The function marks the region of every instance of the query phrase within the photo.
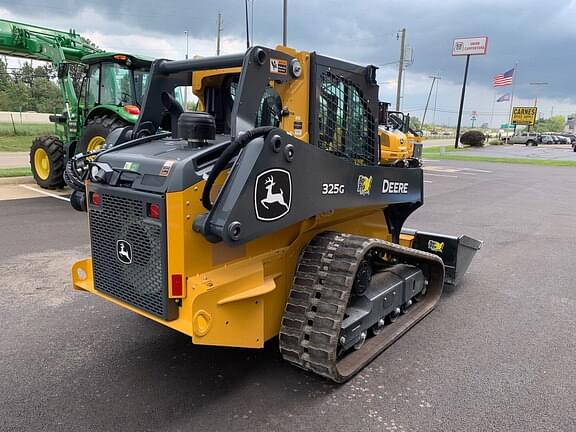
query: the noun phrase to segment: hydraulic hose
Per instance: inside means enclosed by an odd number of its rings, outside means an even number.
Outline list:
[[[220,174],[226,167],[236,154],[248,144],[249,142],[258,137],[267,135],[268,133],[277,128],[270,126],[266,126],[253,129],[246,132],[232,142],[223,152],[215,163],[206,181],[202,196],[202,204],[207,210],[211,210],[213,206],[210,197],[211,191],[215,181]]]
[[[76,162],[82,159],[84,159],[97,153],[98,151],[95,152],[83,153],[75,155],[74,157],[70,158],[65,165],[64,175],[64,179],[67,185],[73,189],[77,191],[83,192],[85,188],[84,184],[84,180],[87,173],[87,169],[84,169],[81,175],[76,167]]]

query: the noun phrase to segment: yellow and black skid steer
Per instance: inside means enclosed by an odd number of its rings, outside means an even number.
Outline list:
[[[310,52],[301,52],[285,47],[270,48],[255,46],[241,54],[180,61],[156,60],[152,67],[140,116],[134,128],[118,130],[109,135],[104,150],[84,156],[84,176],[76,181],[86,189],[76,191],[71,199],[75,209],[88,210],[92,257],[73,264],[72,273],[74,286],[190,336],[196,345],[261,348],[265,342],[278,336],[280,353],[288,362],[338,382],[346,381],[433,309],[441,296],[444,284],[458,284],[482,242],[466,236],[450,236],[403,229],[407,217],[423,204],[423,172],[417,155],[405,153],[406,164],[381,161],[381,138],[376,67],[356,65]],[[171,95],[177,87],[192,86],[199,99],[199,112],[185,112]]]

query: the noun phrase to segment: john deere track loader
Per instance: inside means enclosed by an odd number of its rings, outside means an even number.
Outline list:
[[[125,130],[110,135],[103,150],[87,163],[86,192],[76,193],[75,209],[88,209],[92,257],[75,263],[72,269],[73,286],[190,336],[194,344],[258,348],[277,336],[281,355],[290,363],[338,382],[345,382],[432,310],[441,297],[444,284],[458,284],[480,244],[476,239],[404,230],[404,221],[423,203],[423,172],[416,157],[405,152],[403,164],[381,159],[383,132],[378,130],[378,89],[373,66],[363,67],[310,52],[252,47],[245,54],[181,61],[156,60],[153,64],[141,114],[133,131]],[[193,84],[204,112],[184,112],[171,95],[175,87]],[[161,130],[163,110],[171,112],[172,133]]]

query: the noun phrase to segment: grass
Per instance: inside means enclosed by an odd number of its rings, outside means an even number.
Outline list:
[[[31,171],[32,170],[28,167],[24,168],[8,168],[0,169],[0,178],[5,177],[11,177],[30,176],[32,175]]]
[[[466,161],[487,162],[498,163],[519,164],[543,166],[576,167],[576,161],[551,160],[522,158],[500,157],[469,155],[462,153],[470,147],[456,149],[452,146],[434,146],[423,148],[423,156],[428,159],[441,160],[457,160]]]
[[[33,138],[37,136],[54,134],[54,126],[50,124],[20,124],[16,123],[14,127],[11,123],[0,123],[0,152],[5,151],[9,151],[16,152],[21,151],[28,152],[32,143]],[[16,129],[16,133],[14,133],[14,128]]]
[[[448,146],[433,146],[423,147],[423,154],[439,154],[442,152],[440,151],[447,152],[458,152],[464,150],[469,147],[463,148],[454,148],[453,144]]]
[[[29,152],[34,136],[0,136],[0,152]]]
[[[54,134],[54,125],[49,123],[45,124],[23,124],[15,123],[14,127],[12,123],[0,123],[0,136],[35,136],[49,134]],[[16,134],[14,131],[15,128]]]

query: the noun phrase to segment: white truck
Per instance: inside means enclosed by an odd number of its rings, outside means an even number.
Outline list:
[[[540,135],[535,132],[523,132],[516,135],[511,136],[508,140],[508,144],[523,144],[527,146],[537,146],[540,141]]]

